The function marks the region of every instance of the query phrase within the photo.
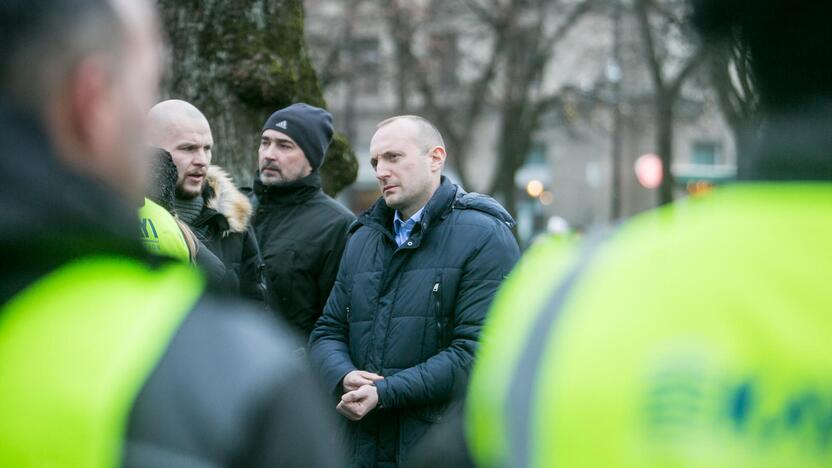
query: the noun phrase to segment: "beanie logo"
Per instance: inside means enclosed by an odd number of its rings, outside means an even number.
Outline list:
[[[286,128],[287,130],[287,123],[286,119],[275,124],[275,127],[281,128],[285,130]]]

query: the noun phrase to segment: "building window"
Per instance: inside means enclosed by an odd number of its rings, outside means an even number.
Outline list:
[[[379,42],[378,38],[372,37],[366,37],[362,38],[357,38],[352,41],[351,53],[353,69],[355,72],[355,77],[359,92],[370,94],[377,94],[379,90],[380,76],[380,61]]]
[[[538,141],[533,142],[529,151],[526,158],[526,165],[533,166],[547,166],[547,148],[545,143]]]
[[[716,142],[703,141],[693,142],[691,162],[697,165],[717,165],[720,161],[721,149],[721,145]]]
[[[457,34],[449,32],[430,34],[428,49],[428,63],[439,87],[452,88],[458,84],[457,65],[459,58],[457,46]]]

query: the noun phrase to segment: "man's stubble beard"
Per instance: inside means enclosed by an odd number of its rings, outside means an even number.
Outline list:
[[[204,190],[205,184],[204,180],[201,188],[195,193],[186,192],[180,184],[177,184],[175,191],[176,197],[182,199],[187,199],[189,200],[201,195]]]

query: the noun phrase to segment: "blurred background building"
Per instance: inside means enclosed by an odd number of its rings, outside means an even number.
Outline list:
[[[365,209],[380,195],[368,158],[369,141],[378,122],[394,114],[415,113],[434,121],[443,133],[450,154],[445,174],[467,190],[492,194],[518,219],[518,235],[523,245],[544,230],[583,230],[594,224],[632,215],[679,197],[694,195],[735,176],[737,128],[730,123],[743,99],[742,55],[706,54],[686,28],[687,5],[684,1],[564,0],[304,0],[307,43],[337,128],[349,137],[359,161],[359,179],[339,196],[356,213]]]

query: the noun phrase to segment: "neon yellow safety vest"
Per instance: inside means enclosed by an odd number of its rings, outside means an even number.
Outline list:
[[[485,328],[468,395],[466,414],[467,439],[479,466],[592,467],[832,467],[832,205],[832,183],[747,183],[727,187],[637,217],[604,238],[584,241],[580,250],[556,241],[543,242],[529,251],[498,293]]]
[[[140,231],[141,240],[146,249],[153,253],[166,256],[186,262],[190,262],[190,253],[185,239],[181,229],[171,214],[161,206],[146,198],[144,205],[139,209]]]
[[[176,330],[204,289],[201,275],[188,266],[174,262],[154,270],[133,259],[110,257],[90,257],[66,265],[49,274],[17,295],[0,310],[0,466],[17,468],[40,467],[98,468],[119,465],[129,413],[138,393],[167,347]]]

